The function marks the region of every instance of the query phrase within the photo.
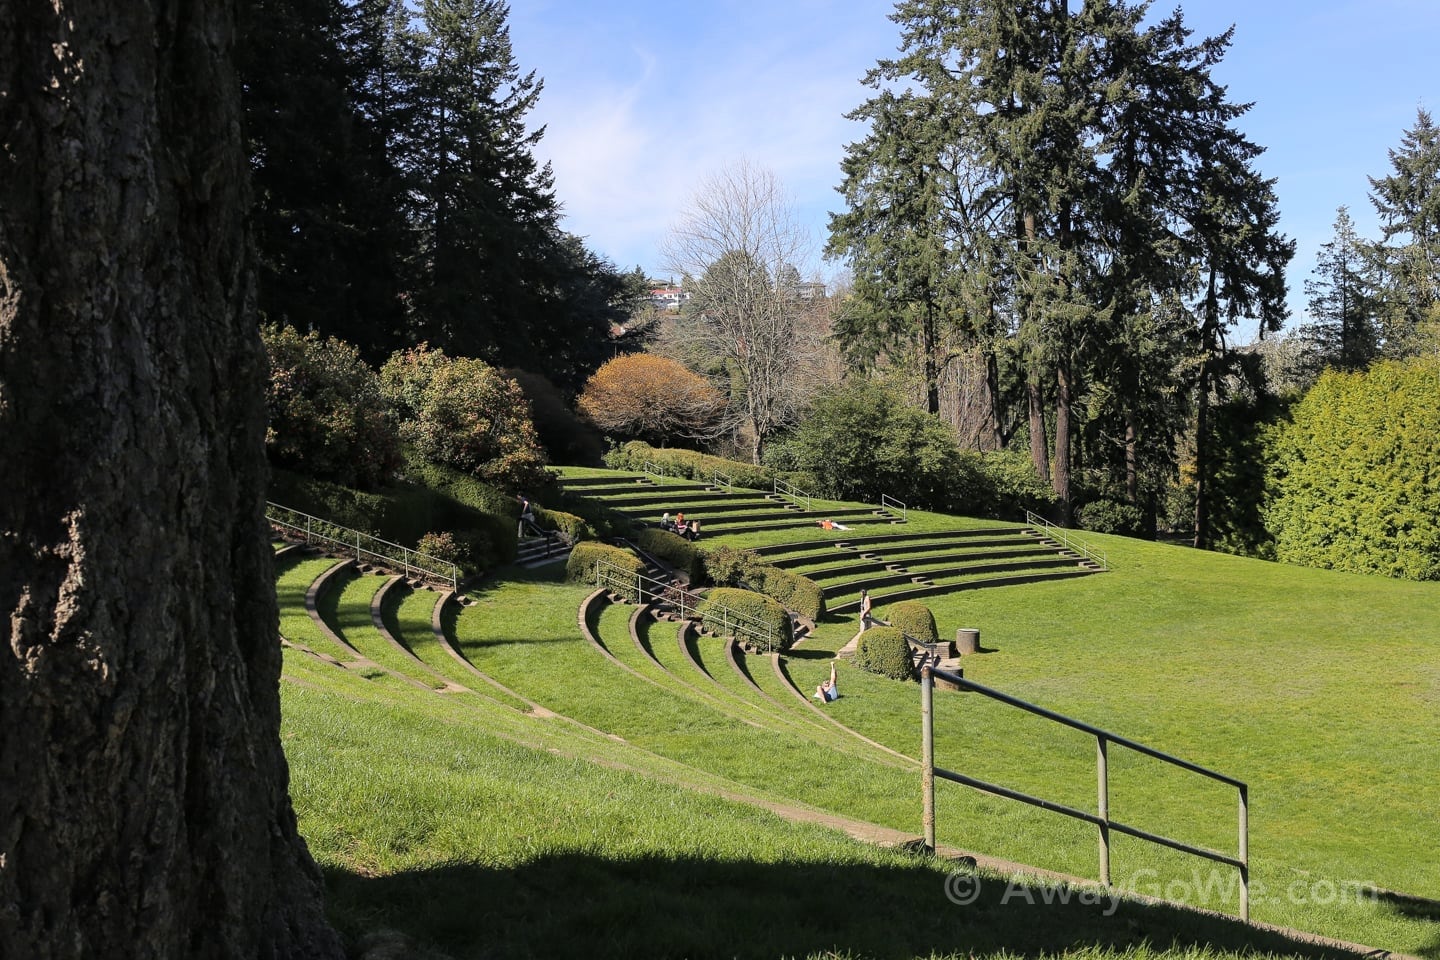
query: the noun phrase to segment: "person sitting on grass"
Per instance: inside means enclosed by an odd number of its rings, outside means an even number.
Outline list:
[[[660,522],[660,529],[667,531],[674,531],[674,525],[671,520],[670,514],[667,510],[663,515]]]
[[[698,540],[700,536],[700,522],[697,520],[691,520],[688,524],[681,532],[690,542],[694,542]]]
[[[835,664],[833,660],[830,665],[830,676],[828,680],[817,686],[814,697],[824,702],[830,702],[839,698]]]

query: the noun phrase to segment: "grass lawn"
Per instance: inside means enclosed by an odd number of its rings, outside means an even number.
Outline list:
[[[1143,953],[1146,939],[1171,956],[1210,956],[1198,944],[1239,945],[1230,926],[1152,911],[1101,924],[1064,910],[1029,912],[982,897],[979,911],[951,907],[934,866],[709,795],[719,792],[793,804],[919,833],[918,773],[788,704],[767,718],[715,647],[702,650],[719,688],[681,662],[671,623],[649,627],[649,642],[688,688],[648,666],[629,638],[630,606],[604,609],[593,624],[606,644],[659,685],[631,675],[582,640],[576,614],[588,588],[558,583],[554,569],[482,584],[472,605],[446,617],[452,638],[476,667],[542,706],[609,734],[609,738],[478,698],[446,699],[380,676],[371,681],[288,650],[285,718],[301,826],[326,871],[338,919],[350,934],[392,925],[453,956],[586,954],[928,956]],[[1253,915],[1258,919],[1440,959],[1440,919],[1430,907],[1386,899],[1356,903],[1348,881],[1440,899],[1440,871],[1432,856],[1440,747],[1440,588],[1266,564],[1119,538],[1085,535],[1109,555],[1112,572],[1073,580],[984,589],[929,598],[943,635],[978,626],[986,653],[965,659],[966,676],[1250,782]],[[1088,810],[1095,809],[1094,740],[972,695],[937,693],[937,758],[940,765]],[[940,785],[939,841],[1082,876],[1096,875],[1095,828],[950,784]],[[1235,851],[1235,791],[1111,747],[1110,812],[1117,820],[1231,853]],[[1121,888],[1234,911],[1234,871],[1116,837],[1111,875]],[[919,756],[918,687],[862,673],[842,663],[840,700],[823,709],[858,732],[907,755]],[[829,617],[786,660],[800,689],[812,690],[855,629],[855,617]],[[327,561],[281,561],[282,634],[333,655],[303,613],[304,587]],[[334,592],[322,609],[368,655],[400,671],[408,666],[375,643],[359,579]],[[406,597],[389,614],[399,637],[437,670],[445,655],[424,633],[429,611]],[[909,525],[867,524],[848,536],[986,528],[996,523],[911,512]],[[735,537],[746,546],[838,538],[819,526]],[[784,704],[766,658],[748,657],[746,669]],[[480,690],[447,665],[442,674]]]

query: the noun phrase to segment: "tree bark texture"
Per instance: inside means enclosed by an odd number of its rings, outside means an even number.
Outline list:
[[[235,9],[217,0],[0,2],[0,573],[0,898],[0,956],[33,960],[88,957],[340,957],[340,943],[323,918],[321,878],[298,833],[279,736],[277,612],[263,518],[264,358],[250,301],[250,257],[245,231],[246,175],[232,58]]]

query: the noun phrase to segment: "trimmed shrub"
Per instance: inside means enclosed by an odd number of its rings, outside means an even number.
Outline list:
[[[641,471],[647,461],[660,467],[666,475],[710,483],[719,474],[726,474],[737,486],[763,490],[773,489],[774,472],[760,466],[713,456],[689,450],[669,448],[657,448],[640,441],[631,441],[605,454],[605,464],[613,469]]]
[[[892,626],[915,640],[925,643],[936,643],[939,638],[937,627],[932,611],[922,603],[915,601],[902,601],[887,607],[885,618]]]
[[[789,619],[785,611],[777,601],[755,592],[741,589],[720,587],[711,590],[697,610],[703,624],[713,632],[732,636],[749,647],[759,649],[768,649],[773,646],[782,651],[788,649],[793,639]],[[724,610],[737,612],[744,619],[740,626],[724,617]]]
[[[705,573],[711,583],[731,587],[744,585],[777,601],[784,607],[810,620],[818,620],[826,613],[822,588],[810,579],[768,564],[752,552],[723,546],[718,546],[706,552],[704,558]]]
[[[825,614],[825,603],[822,589],[813,581],[799,574],[766,564],[761,566],[756,573],[754,585],[759,591],[781,603],[784,607],[812,621],[817,621]]]
[[[477,512],[478,519],[451,530],[482,566],[500,565],[494,561],[511,562],[515,556],[515,535],[520,507],[515,498],[496,487],[454,468],[428,462],[412,447],[405,451],[406,461],[404,469],[405,480],[436,492]],[[438,522],[433,529],[450,529]]]
[[[655,528],[645,528],[632,534],[630,538],[639,548],[684,574],[690,583],[698,585],[703,581],[705,574],[705,558],[696,546],[679,535]]]
[[[733,586],[746,579],[752,569],[763,562],[753,552],[724,545],[718,545],[702,551],[706,579],[711,583],[722,586]]]
[[[596,541],[584,541],[574,546],[567,561],[566,570],[567,582],[595,584],[597,562],[601,561],[620,568],[630,579],[628,584],[607,583],[607,588],[635,603],[639,598],[638,584],[632,577],[645,571],[645,564],[630,551]]]
[[[898,680],[909,680],[912,676],[912,661],[910,648],[899,628],[893,627],[875,627],[863,632],[857,645],[855,662],[861,669]]]
[[[1440,580],[1440,444],[1440,360],[1429,358],[1377,364],[1364,373],[1326,372],[1292,409],[1292,421],[1278,430],[1272,448],[1266,524],[1275,537],[1275,558],[1283,562],[1361,573],[1375,573],[1415,580]]]
[[[595,529],[584,519],[574,514],[558,510],[554,510],[532,505],[538,525],[543,529],[554,529],[573,541],[592,540],[596,538]]]

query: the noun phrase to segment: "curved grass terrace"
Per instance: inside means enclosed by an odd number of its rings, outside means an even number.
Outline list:
[[[440,621],[449,641],[476,668],[517,696],[436,695],[394,677],[450,681],[489,694],[429,633],[434,595],[400,594],[382,611],[393,634],[421,662],[379,645],[369,612],[375,577],[353,577],[321,605],[326,620],[377,665],[340,667],[306,651],[347,660],[304,615],[304,589],[330,562],[286,557],[277,562],[282,634],[302,647],[286,650],[286,741],[302,828],[325,871],[340,925],[354,935],[383,922],[450,956],[619,955],[870,956],[1219,956],[1240,948],[1307,956],[1310,950],[1222,919],[1126,903],[1118,914],[998,900],[1008,881],[991,879],[976,907],[962,911],[944,898],[944,864],[850,840],[837,829],[893,841],[920,833],[918,769],[860,739],[919,756],[918,688],[839,664],[841,699],[822,709],[858,737],[807,710],[764,657],[739,654],[763,698],[734,671],[718,638],[699,637],[690,648],[708,676],[680,651],[675,623],[634,619],[635,607],[600,602],[588,622],[618,664],[583,639],[577,617],[591,588],[560,583],[555,569],[484,582],[468,607],[448,604]],[[1432,585],[1339,575],[1096,535],[1112,571],[1055,581],[986,586],[926,598],[945,637],[960,627],[979,627],[983,652],[963,659],[966,676],[1249,782],[1253,917],[1414,956],[1440,957],[1440,918],[1420,899],[1341,897],[1355,882],[1440,899],[1433,844],[1440,748],[1440,593]],[[936,692],[938,764],[1086,810],[1095,810],[1094,740],[974,695]],[[940,843],[1080,877],[1096,874],[1094,828],[943,782],[937,793]],[[1116,820],[1234,853],[1235,791],[1112,747],[1109,809]],[[835,567],[836,539],[921,534],[862,545],[854,552],[892,553],[964,578],[942,560],[947,534],[1022,527],[910,511],[911,523],[748,532],[722,542],[760,546],[798,572]],[[1112,877],[1122,889],[1234,912],[1235,872],[1117,836],[1112,839]],[[783,661],[799,690],[813,690],[857,628],[854,614],[829,615]],[[603,491],[613,473],[564,471]],[[632,626],[659,662],[636,646]]]

